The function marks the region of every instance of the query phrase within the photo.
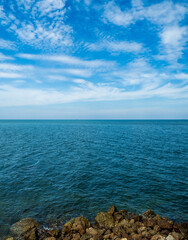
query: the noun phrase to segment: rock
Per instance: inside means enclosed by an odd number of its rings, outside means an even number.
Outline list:
[[[89,233],[87,234],[93,235],[93,236],[98,234],[98,231],[95,229],[91,227],[86,229],[86,233]]]
[[[114,213],[118,212],[117,208],[115,206],[111,206],[107,213],[112,214],[110,215],[114,215]]]
[[[162,219],[158,220],[158,226],[162,229],[172,229],[173,227],[173,223],[170,221],[165,220],[167,219]]]
[[[27,240],[37,240],[38,236],[37,234],[37,230],[38,229],[34,228],[30,230],[24,234],[24,239]]]
[[[84,234],[86,230],[87,227],[88,229],[91,225],[91,224],[88,219],[87,219],[83,217],[78,217],[76,218],[71,220],[64,225],[62,230],[62,234],[65,235],[67,234],[65,233],[69,233],[73,231],[75,232],[79,232],[80,234]]]
[[[56,238],[54,237],[49,237],[45,238],[45,240],[56,240]]]
[[[151,218],[156,216],[156,214],[150,209],[149,209],[143,213],[142,216],[146,218]]]
[[[115,223],[114,219],[112,215],[106,212],[100,212],[100,214],[99,212],[95,218],[95,222],[97,226],[101,227],[110,228],[110,229],[114,227]]]
[[[142,239],[142,234],[138,234],[134,233],[135,234],[131,234],[131,240],[138,240]]]
[[[48,233],[51,237],[59,237],[60,235],[60,230],[56,229],[52,229],[54,230],[49,230]]]
[[[12,225],[10,229],[11,233],[13,233],[15,235],[20,236],[27,232],[29,230],[33,228],[35,228],[39,227],[39,223],[37,223],[34,219],[30,218],[27,218],[23,219],[19,221]]]
[[[147,231],[144,231],[140,234],[142,234],[142,237],[144,237],[148,239],[150,239],[152,235],[151,233]]]
[[[171,240],[173,237],[173,240],[182,240],[183,238],[182,234],[174,232],[173,232],[171,233],[170,233],[166,239],[169,240]]]
[[[181,223],[183,224],[179,224],[179,229],[180,231],[187,240],[188,238],[188,223]]]
[[[152,218],[147,218],[146,220],[145,218],[143,222],[146,227],[154,227],[156,225],[156,221]]]
[[[4,240],[14,240],[14,238],[10,236],[8,236],[3,239]]]
[[[161,231],[160,230],[160,227],[157,225],[155,225],[153,229],[157,232]]]
[[[157,234],[158,235],[154,235],[151,239],[152,240],[165,240],[165,237],[161,235]]]

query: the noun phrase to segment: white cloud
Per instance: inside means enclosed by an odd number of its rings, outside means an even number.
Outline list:
[[[91,76],[92,75],[92,71],[91,71],[87,69],[74,69],[76,68],[72,69],[71,68],[67,69],[62,69],[62,72],[66,73],[70,75],[81,77],[85,77],[86,78]]]
[[[90,50],[97,51],[106,50],[112,52],[130,52],[137,53],[143,50],[142,44],[136,42],[120,41],[102,41],[100,42],[99,42],[91,44],[86,44],[86,45]]]
[[[1,38],[0,39],[0,49],[1,49],[15,50],[16,49],[15,44],[16,43],[6,40],[5,40]]]
[[[186,27],[180,27],[177,25],[173,26],[169,26],[163,29],[161,33],[160,32],[161,40],[162,51],[161,55],[157,56],[159,58],[157,59],[167,60],[171,62],[175,61],[175,62],[180,58],[182,57],[183,51],[187,41],[188,41],[188,28]]]
[[[40,17],[44,16],[48,14],[49,17],[54,17],[55,14],[55,16],[60,13],[55,11],[61,10],[60,14],[63,15],[64,15],[65,11],[64,8],[65,4],[65,0],[42,0],[38,2],[37,2],[33,8],[32,11],[33,14],[38,16],[39,15]]]
[[[132,3],[133,7],[131,9],[121,10],[118,5],[117,5],[112,1],[108,3],[105,5],[104,18],[110,22],[111,22],[117,25],[126,27],[131,24],[133,24],[138,20],[142,20],[146,19],[156,24],[160,25],[164,25],[177,23],[183,19],[187,11],[186,5],[180,4],[175,4],[170,1],[164,1],[160,3],[151,5],[147,7],[143,7],[143,5],[142,1],[132,1]]]
[[[104,18],[113,23],[120,26],[125,26],[125,27],[129,25],[134,22],[134,18],[132,14],[132,12],[127,11],[123,12],[118,6],[113,3],[115,2],[110,2],[105,5]]]
[[[22,78],[25,77],[21,74],[9,72],[0,72],[0,79],[3,78]]]
[[[104,19],[117,25],[127,27],[131,24],[135,23],[139,20],[147,20],[157,25],[160,29],[159,33],[160,39],[161,37],[160,53],[157,57],[157,59],[162,60],[168,60],[172,65],[172,61],[176,62],[182,56],[185,44],[188,38],[188,32],[187,27],[180,27],[179,24],[180,21],[183,20],[188,11],[188,5],[181,3],[182,4],[174,3],[171,1],[165,1],[145,7],[143,6],[143,2],[140,0],[132,0],[132,8],[123,10],[117,5],[113,1],[106,4],[104,12]]]
[[[48,75],[47,78],[51,81],[69,81],[69,78],[65,77],[67,76],[57,75]]]
[[[4,21],[4,25],[7,25],[7,31],[13,33],[18,36],[19,39],[26,44],[34,46],[37,48],[58,47],[64,48],[72,45],[71,33],[72,31],[71,27],[64,23],[64,16],[66,11],[65,6],[65,0],[48,0],[34,1],[26,0],[27,1],[20,0],[17,1],[13,1],[11,7],[13,12],[5,12],[2,5],[0,12],[0,18]],[[14,13],[16,8],[17,13],[15,17]]]
[[[85,60],[75,57],[64,55],[46,55],[28,54],[18,54],[17,56],[21,58],[32,60],[36,60],[51,61],[57,62],[73,66],[71,65],[86,67],[92,68],[107,67],[113,67],[115,64],[116,63],[111,61],[97,60]]]
[[[187,98],[188,94],[188,86],[178,87],[180,88],[175,87],[171,84],[167,84],[159,88],[154,89],[144,88],[139,90],[133,91],[127,91],[123,89],[108,86],[104,86],[100,84],[95,85],[90,82],[86,84],[82,84],[78,87],[73,87],[68,91],[64,92],[52,89],[19,88],[14,86],[8,85],[0,85],[0,106],[30,106],[55,104],[59,104],[78,101],[103,101],[126,100],[139,99],[150,98],[156,96],[172,98]]]
[[[184,80],[188,80],[188,74],[182,73],[178,73],[180,74],[175,74],[175,76],[177,79]]]
[[[5,55],[1,53],[0,54],[0,61],[9,60],[13,60],[14,58],[10,56]]]
[[[35,68],[31,65],[21,65],[9,63],[0,63],[0,68],[1,70],[16,71],[21,71],[32,70]]]

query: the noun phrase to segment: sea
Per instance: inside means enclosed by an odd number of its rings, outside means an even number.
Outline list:
[[[140,214],[150,208],[158,214],[178,222],[188,222],[188,120],[183,120],[0,120],[0,237],[5,236],[8,232],[10,225],[23,218],[30,217],[47,226],[54,221],[65,222],[75,217],[83,215],[93,221],[96,214],[100,211],[107,211],[111,205],[115,205],[119,210],[124,209],[128,211]]]

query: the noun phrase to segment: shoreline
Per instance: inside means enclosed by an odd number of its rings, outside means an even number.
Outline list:
[[[93,225],[86,217],[77,217],[73,219],[61,226],[51,225],[48,228],[38,223],[33,218],[25,218],[17,222],[10,227],[10,235],[2,239],[4,240],[77,240],[146,240],[188,240],[188,223],[177,223],[167,218],[156,215],[153,211],[149,209],[141,215],[138,215],[134,213],[130,213],[125,210],[118,211],[116,207],[112,206],[107,212],[100,212],[96,215],[94,223]]]

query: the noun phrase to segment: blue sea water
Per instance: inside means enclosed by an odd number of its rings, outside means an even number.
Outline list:
[[[65,221],[80,214],[93,219],[97,212],[107,210],[111,205],[115,205],[120,209],[126,209],[133,212],[140,213],[150,208],[157,213],[179,222],[188,221],[188,121],[115,121],[16,121],[2,121],[0,123],[0,232],[1,236],[6,234],[10,225],[20,219],[26,217],[32,217],[42,223],[58,219]]]

